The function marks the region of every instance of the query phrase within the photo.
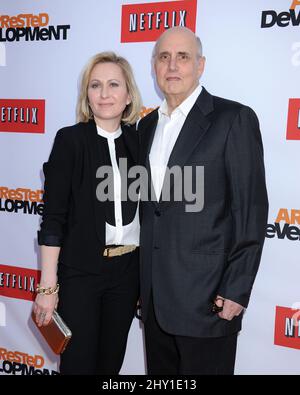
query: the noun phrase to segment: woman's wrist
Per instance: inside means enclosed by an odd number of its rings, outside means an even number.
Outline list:
[[[36,292],[37,294],[46,295],[50,295],[57,294],[59,291],[59,285],[58,283],[54,285],[56,286],[50,287],[45,287],[40,284],[37,284]]]
[[[40,286],[47,288],[51,287],[51,288],[56,286],[57,282],[57,276],[55,275],[53,276],[42,276],[39,283]]]

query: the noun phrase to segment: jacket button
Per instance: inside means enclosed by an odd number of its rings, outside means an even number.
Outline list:
[[[155,210],[155,214],[158,218],[159,217],[161,216],[161,212],[159,210]]]

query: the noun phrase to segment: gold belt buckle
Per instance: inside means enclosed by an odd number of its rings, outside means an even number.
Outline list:
[[[120,256],[127,253],[134,251],[136,249],[136,245],[123,245],[125,246],[112,247],[108,247],[104,249],[103,256],[108,257]]]

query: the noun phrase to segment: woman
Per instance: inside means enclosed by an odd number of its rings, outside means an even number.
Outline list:
[[[38,325],[47,325],[58,303],[58,311],[72,332],[72,338],[61,358],[60,370],[61,374],[118,374],[123,362],[128,334],[139,294],[138,246],[139,242],[139,223],[137,202],[123,199],[123,187],[131,182],[124,179],[120,159],[127,160],[128,170],[137,163],[138,147],[137,135],[133,125],[139,116],[141,100],[131,69],[126,60],[111,52],[99,53],[91,59],[83,73],[78,108],[78,124],[62,129],[57,133],[49,160],[43,167],[45,176],[43,221],[37,238],[41,249],[42,273],[34,307]],[[113,177],[103,177],[108,165],[112,170]],[[112,199],[108,200],[106,192],[110,192]],[[46,289],[48,294],[41,294]]]

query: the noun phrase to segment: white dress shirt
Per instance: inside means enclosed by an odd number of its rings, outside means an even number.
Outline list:
[[[163,101],[158,111],[159,118],[152,145],[149,157],[151,171],[152,181],[157,200],[159,202],[167,165],[172,151],[188,114],[194,105],[202,90],[202,86],[198,85],[191,95],[187,98],[172,112],[170,116],[168,114],[168,106],[166,100]]]
[[[115,139],[121,136],[122,132],[121,128],[120,128],[114,132],[108,132],[101,128],[97,124],[97,131],[99,135],[107,139],[110,157],[113,171],[114,187],[114,206],[115,226],[112,225],[106,222],[106,245],[129,245],[133,244],[137,246],[139,245],[139,235],[140,231],[139,214],[139,206],[138,204],[135,216],[132,222],[123,226],[121,198],[121,176],[117,162],[115,144]]]

